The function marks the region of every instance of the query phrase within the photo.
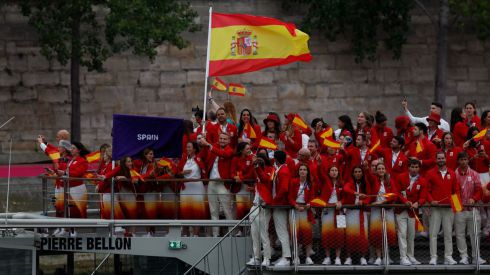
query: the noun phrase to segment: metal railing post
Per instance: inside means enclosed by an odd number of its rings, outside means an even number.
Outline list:
[[[382,227],[382,236],[383,254],[384,270],[384,274],[388,273],[389,257],[387,232],[386,215],[386,210],[383,206],[381,209]]]
[[[67,218],[68,216],[69,210],[68,199],[69,191],[68,193],[69,186],[68,182],[69,182],[67,178],[66,178],[64,179],[63,180],[63,204],[64,214],[64,218]]]
[[[479,229],[478,230],[479,225],[477,223],[477,211],[478,211],[476,207],[473,207],[472,210],[473,225],[474,243],[472,243],[472,248],[474,247],[476,254],[474,258],[473,259],[476,263],[476,268],[475,272],[476,274],[480,274],[480,261],[479,263],[480,255],[480,241],[479,239],[480,237],[478,233]]]
[[[292,257],[294,269],[296,273],[298,269],[298,263],[299,259],[298,254],[298,245],[297,234],[296,213],[294,208],[290,209],[290,213],[291,221],[290,220],[291,225],[292,245],[293,250],[292,251]]]
[[[42,212],[44,216],[46,216],[48,215],[47,204],[47,199],[48,201],[47,194],[47,179],[48,178],[44,177],[42,179]]]

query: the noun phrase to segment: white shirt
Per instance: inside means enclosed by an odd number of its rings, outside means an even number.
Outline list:
[[[210,174],[210,178],[213,179],[219,179],[221,178],[219,172],[218,165],[219,157],[216,157],[216,158],[212,167],[212,169]]]
[[[427,120],[428,116],[422,117],[415,117],[407,110],[405,113],[409,118],[412,123],[412,124],[419,123],[423,123],[426,125],[428,125],[428,121]],[[450,127],[448,122],[441,118],[440,121],[439,129],[443,130],[445,132],[450,132]]]
[[[383,201],[386,199],[382,196],[386,193],[385,185],[384,187],[384,181],[381,181],[380,183],[380,187],[377,198],[377,201]]]
[[[356,188],[356,192],[359,193],[360,191],[360,184],[355,183]],[[358,204],[359,202],[359,195],[356,195],[355,198],[355,204]]]
[[[201,177],[201,171],[199,167],[195,161],[194,158],[188,158],[185,164],[183,169],[186,170],[191,170],[191,173],[184,175],[184,178],[189,179],[200,179]]]
[[[367,153],[367,149],[360,149],[361,160],[364,161],[365,157]]]
[[[334,184],[332,192],[330,197],[328,203],[337,203],[338,201],[336,190],[336,185]]]
[[[305,202],[305,190],[307,185],[306,182],[301,182],[299,187],[296,202],[299,203],[304,204]]]
[[[446,178],[445,177],[448,172],[446,168],[443,172],[443,170],[439,170],[442,176],[442,178]]]
[[[396,152],[396,154],[393,150],[392,155],[392,164],[391,162],[392,167],[394,167],[396,163],[396,161],[400,152],[401,151]]]

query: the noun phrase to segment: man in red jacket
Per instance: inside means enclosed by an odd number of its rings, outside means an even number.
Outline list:
[[[458,181],[461,187],[461,198],[463,204],[473,204],[480,201],[482,197],[482,189],[479,174],[469,167],[469,156],[467,152],[463,151],[458,154],[458,163],[459,165],[455,172]],[[456,241],[457,247],[461,257],[460,264],[469,264],[469,259],[467,251],[466,236],[469,233],[472,246],[472,254],[473,264],[477,260],[476,255],[476,248],[474,245],[475,241],[473,213],[473,207],[465,207],[463,211],[455,213],[455,223]],[[477,237],[480,238],[480,230],[481,220],[479,211],[476,209]],[[484,264],[486,261],[481,258],[478,258],[479,264]],[[466,231],[467,228],[471,230]]]
[[[203,147],[208,147],[208,157],[206,162],[209,179],[231,179],[230,171],[230,167],[234,152],[230,145],[229,147],[230,139],[227,133],[220,133],[218,144],[212,145],[204,139],[200,140]],[[210,181],[208,185],[208,198],[211,217],[214,220],[219,220],[219,215],[220,203],[222,204],[226,219],[233,220],[234,216],[232,209],[232,195],[229,189],[230,187],[229,183],[225,183],[222,181]],[[219,237],[219,227],[213,227],[213,237]]]
[[[217,136],[221,133],[226,133],[229,135],[230,139],[230,146],[235,149],[238,143],[238,138],[237,129],[235,125],[228,123],[227,118],[226,112],[224,108],[221,107],[216,110],[217,122],[219,122],[215,125],[217,126],[212,129],[215,130],[213,134],[216,135],[216,140],[218,140]]]
[[[274,156],[278,167],[275,172],[272,184],[272,204],[276,206],[289,206],[288,194],[291,177],[290,172],[286,164],[286,153],[283,151],[275,151]],[[282,256],[275,265],[278,266],[289,266],[290,264],[291,253],[290,248],[288,228],[288,217],[289,209],[279,208],[274,208],[272,213],[277,236],[281,243],[282,249]]]
[[[452,170],[448,169],[446,165],[446,160],[445,153],[441,151],[436,154],[436,167],[427,172],[427,189],[428,193],[427,198],[428,202],[435,207],[431,208],[430,225],[429,229],[430,243],[430,249],[431,259],[429,264],[433,265],[437,265],[437,242],[438,234],[442,223],[442,227],[444,236],[445,255],[444,264],[449,265],[453,265],[458,263],[452,257],[453,250],[452,237],[454,214],[451,208],[447,207],[436,207],[440,204],[450,204],[451,195],[460,193],[460,187],[455,174]]]
[[[419,173],[420,167],[420,161],[412,158],[409,162],[409,172],[407,173],[400,174],[397,181],[395,181],[397,191],[398,191],[401,202],[411,208],[395,208],[397,227],[397,232],[400,255],[400,265],[419,265],[421,263],[415,259],[414,254],[415,222],[415,216],[418,211],[419,206],[425,203],[426,191],[426,186],[425,179],[421,177]]]
[[[410,158],[418,158],[421,162],[421,170],[420,172],[424,177],[426,172],[435,167],[436,161],[436,157],[435,157],[437,150],[436,146],[431,142],[427,138],[428,129],[426,125],[422,123],[416,123],[413,129],[413,133],[415,141],[411,143],[406,154]]]

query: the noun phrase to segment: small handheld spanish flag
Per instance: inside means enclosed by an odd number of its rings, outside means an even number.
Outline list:
[[[419,153],[423,151],[424,149],[420,141],[418,139],[416,146],[416,153]]]
[[[415,228],[417,232],[424,232],[425,230],[425,229],[422,222],[420,220],[418,216],[415,212],[414,210],[415,224]]]
[[[131,169],[130,172],[131,177],[134,178],[132,177],[136,177],[140,180],[144,182],[145,181],[143,177],[135,170],[133,169]]]
[[[463,209],[462,201],[460,195],[458,194],[452,194],[450,198],[451,204],[452,209],[454,213],[459,212],[461,212]]]
[[[308,126],[304,120],[297,114],[296,114],[292,121],[292,124],[304,130],[308,129]]]
[[[157,163],[158,166],[163,168],[165,167],[169,167],[167,168],[172,169],[174,165],[172,161],[173,160],[167,159],[169,158],[162,157]]]
[[[254,129],[251,125],[250,123],[247,123],[244,128],[244,132],[246,133],[248,138],[256,138],[256,133]]]
[[[259,148],[263,148],[273,150],[277,150],[278,146],[276,142],[266,137],[262,137],[259,143]]]
[[[86,159],[88,163],[93,163],[99,161],[100,161],[101,157],[100,151],[97,151],[90,153],[85,156]]]
[[[369,153],[373,153],[374,152],[378,149],[379,149],[381,140],[379,138],[378,141],[369,149]]]
[[[471,138],[475,141],[479,141],[485,138],[485,137],[487,133],[488,129],[484,129],[474,136]]]
[[[330,126],[329,128],[324,130],[319,134],[321,138],[323,138],[332,137],[333,133],[333,130]]]
[[[398,197],[399,196],[395,193],[387,193],[382,196],[385,197],[387,199],[393,199]]]
[[[45,154],[54,162],[58,162],[61,156],[58,148],[48,143],[46,148],[45,150]]]
[[[335,149],[339,149],[341,147],[341,143],[338,142],[328,137],[324,139],[323,144],[325,146]]]
[[[243,85],[234,83],[230,83],[228,87],[228,91],[229,95],[240,96],[245,96],[246,92],[246,88]]]
[[[217,91],[226,92],[227,90],[227,85],[224,81],[217,77],[216,76],[213,80],[211,87],[212,89]]]
[[[326,207],[327,205],[327,203],[323,200],[320,198],[316,198],[310,201],[310,205],[314,207]]]

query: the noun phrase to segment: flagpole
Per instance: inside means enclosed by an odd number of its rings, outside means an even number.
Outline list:
[[[207,105],[207,90],[209,74],[209,62],[210,50],[211,34],[212,14],[212,6],[210,6],[209,11],[209,19],[208,34],[207,49],[206,64],[205,81],[204,90],[203,119],[203,129],[202,133],[205,135],[206,120],[206,116],[207,110],[206,111]]]

